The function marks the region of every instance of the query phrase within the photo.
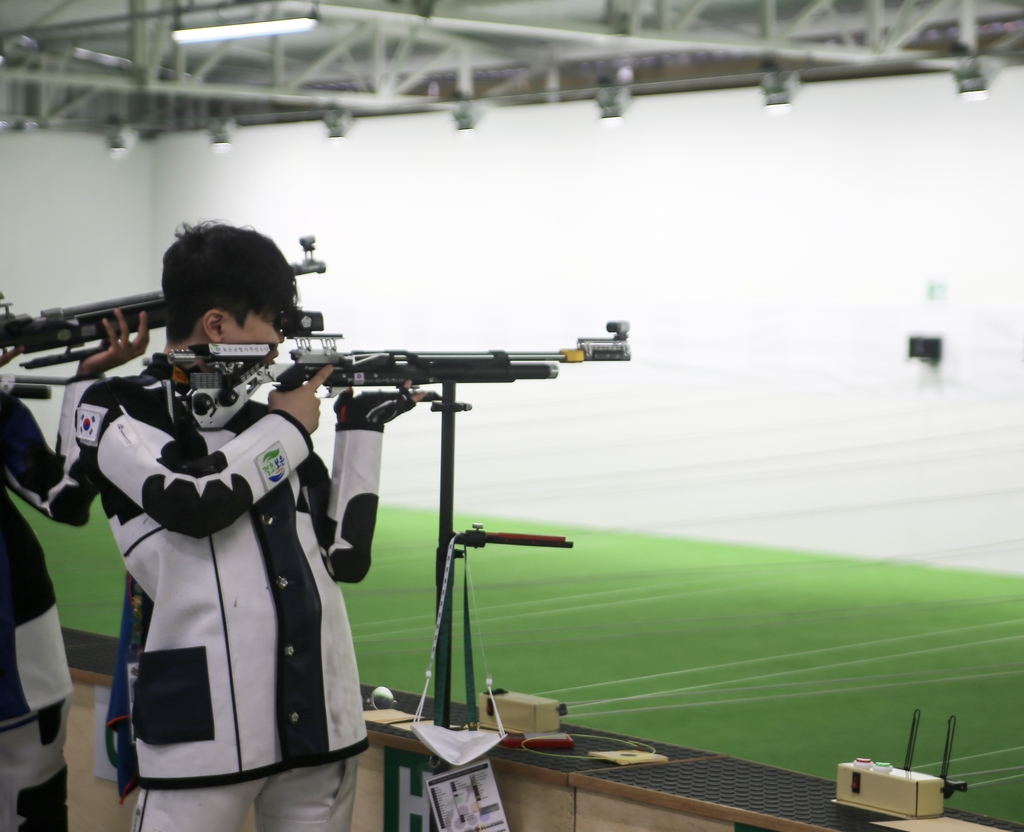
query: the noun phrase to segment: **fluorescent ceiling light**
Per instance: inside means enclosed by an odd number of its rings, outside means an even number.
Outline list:
[[[302,17],[277,20],[258,21],[254,22],[175,30],[172,35],[174,42],[181,44],[200,43],[298,33],[309,31],[317,26],[317,19],[310,17]]]
[[[125,58],[98,52],[78,47],[73,49],[71,53],[71,56],[79,60],[91,62],[110,67],[118,68],[126,70],[131,69],[132,65],[131,60]]]

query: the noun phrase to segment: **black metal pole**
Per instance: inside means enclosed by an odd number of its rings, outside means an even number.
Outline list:
[[[438,547],[436,554],[436,594],[435,611],[440,610],[441,595],[444,584],[444,574],[448,548],[454,533],[454,484],[455,464],[456,382],[443,382],[442,387],[442,401],[434,404],[434,409],[441,410],[441,449],[440,472],[439,525]],[[434,690],[434,710],[440,708],[443,716],[442,726],[449,727],[451,723],[451,630],[448,635],[447,663],[444,690]],[[447,764],[442,758],[433,758],[433,772],[437,774],[447,769]],[[431,810],[429,827],[432,832],[439,832]]]
[[[436,604],[439,608],[443,586],[445,565],[448,547],[454,534],[454,494],[456,403],[456,382],[443,382],[442,389],[439,526],[438,548],[436,558]],[[447,664],[444,691],[435,691],[435,713],[438,707],[442,708],[444,728],[450,727],[451,693],[451,633],[449,630],[447,650]],[[440,694],[441,702],[436,701]]]

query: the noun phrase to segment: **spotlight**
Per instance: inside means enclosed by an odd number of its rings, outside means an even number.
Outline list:
[[[623,122],[623,116],[631,101],[631,94],[628,87],[618,86],[603,86],[597,91],[596,100],[599,111],[599,118],[604,126],[617,126]]]
[[[316,17],[306,17],[260,21],[204,27],[180,29],[173,31],[172,36],[175,43],[184,44],[211,42],[299,33],[309,31],[317,26]]]
[[[792,102],[799,90],[800,83],[798,73],[769,72],[765,75],[762,81],[761,88],[766,112],[774,115],[788,113],[792,108]]]
[[[226,118],[210,118],[208,130],[211,143],[211,150],[213,153],[222,154],[229,152],[231,148],[231,134],[235,126],[233,120]]]
[[[989,95],[989,86],[995,74],[992,67],[984,64],[979,59],[973,58],[961,62],[953,72],[958,94],[965,101],[978,101],[987,99]]]
[[[472,133],[480,120],[483,114],[479,106],[473,101],[466,99],[459,99],[456,103],[452,113],[458,133],[467,134]]]
[[[107,134],[108,151],[110,158],[115,160],[125,158],[133,147],[137,139],[137,132],[130,127],[119,122],[113,122],[110,127]]]
[[[323,121],[327,129],[328,140],[336,141],[343,141],[354,123],[354,119],[351,112],[347,110],[329,110],[324,116]]]

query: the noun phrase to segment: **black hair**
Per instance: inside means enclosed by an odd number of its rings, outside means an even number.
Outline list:
[[[241,326],[250,312],[277,317],[294,309],[298,303],[294,271],[272,240],[250,228],[240,228],[217,222],[204,222],[194,225],[182,224],[176,232],[176,240],[166,251],[163,258],[162,287],[166,301],[166,327],[168,340],[173,343],[187,338],[205,313],[216,308],[228,311]]]

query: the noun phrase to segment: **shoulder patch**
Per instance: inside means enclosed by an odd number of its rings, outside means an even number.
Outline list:
[[[274,487],[287,477],[291,470],[283,447],[279,442],[269,449],[258,455],[255,461],[265,485],[268,490]]]
[[[81,444],[92,446],[97,446],[102,422],[107,412],[106,408],[90,405],[80,404],[76,412],[76,437]]]

